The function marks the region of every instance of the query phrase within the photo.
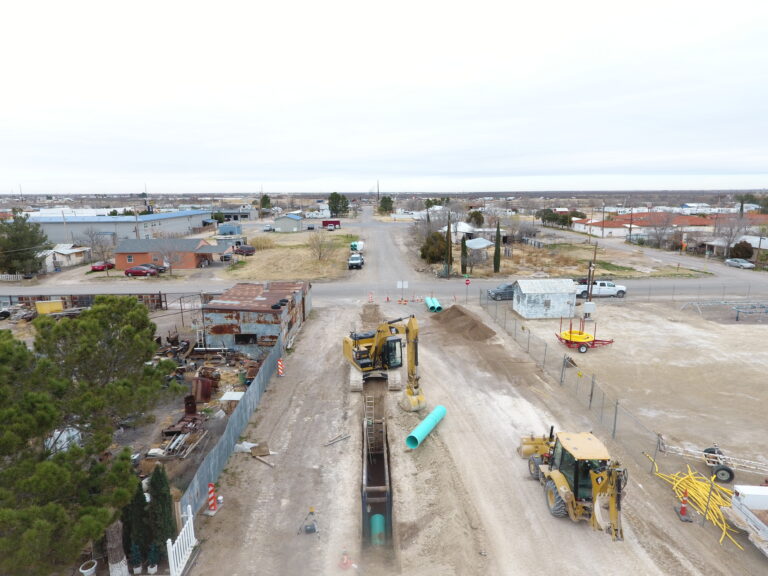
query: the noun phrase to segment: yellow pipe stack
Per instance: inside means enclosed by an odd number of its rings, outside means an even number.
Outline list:
[[[689,505],[702,515],[706,512],[706,519],[710,521],[721,530],[720,545],[727,536],[740,550],[744,550],[742,546],[734,540],[730,533],[740,532],[728,524],[721,509],[722,505],[730,508],[733,491],[723,487],[713,481],[714,476],[710,479],[695,471],[693,471],[689,465],[687,474],[680,472],[669,474],[660,473],[658,466],[652,457],[646,454],[653,464],[655,475],[671,485],[677,497],[682,500],[683,495],[687,489]],[[709,498],[709,507],[706,506]]]

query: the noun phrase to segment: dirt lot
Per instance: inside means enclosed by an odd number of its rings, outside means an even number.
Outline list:
[[[721,546],[715,527],[681,523],[673,512],[674,496],[667,486],[651,475],[642,450],[650,450],[648,431],[661,431],[674,443],[702,447],[717,441],[733,455],[765,461],[763,441],[754,434],[765,429],[766,374],[765,326],[757,323],[722,323],[696,312],[659,304],[626,302],[599,304],[596,319],[604,336],[615,338],[614,345],[578,356],[579,370],[594,375],[642,424],[644,428],[620,430],[616,440],[592,422],[587,413],[478,307],[453,306],[441,314],[427,315],[418,304],[409,305],[421,324],[419,356],[422,382],[430,410],[439,403],[447,408],[447,417],[417,450],[406,450],[403,440],[425,414],[405,413],[395,406],[397,392],[390,393],[388,422],[394,491],[394,541],[392,551],[375,554],[361,547],[360,504],[362,398],[348,391],[348,368],[341,357],[340,342],[346,332],[363,324],[364,304],[314,300],[315,309],[286,360],[286,376],[273,380],[245,435],[250,441],[268,441],[274,469],[246,455],[234,455],[219,484],[225,506],[212,518],[201,516],[196,521],[203,548],[191,572],[195,575],[232,574],[333,574],[346,572],[338,564],[346,550],[361,574],[506,575],[534,573],[699,575],[764,574],[768,561],[742,538],[743,552],[727,542]],[[551,423],[559,429],[594,430],[630,470],[630,484],[623,510],[625,541],[617,543],[587,526],[549,516],[540,487],[528,477],[526,463],[514,454],[519,435],[545,431]],[[527,328],[556,346],[554,321],[526,322]],[[298,533],[311,506],[315,508],[319,533]],[[384,318],[403,316],[403,306],[381,303],[377,314]],[[661,463],[669,471],[685,469],[685,463],[669,457]],[[329,447],[322,445],[342,432],[351,436]]]

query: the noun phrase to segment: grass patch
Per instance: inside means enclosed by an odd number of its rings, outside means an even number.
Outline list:
[[[244,268],[247,266],[247,262],[244,260],[239,260],[239,261],[231,263],[230,264],[228,269],[232,271]]]
[[[596,266],[604,270],[615,272],[634,272],[635,270],[634,268],[625,266],[618,265],[613,263],[600,260],[596,260]]]
[[[276,244],[271,237],[257,236],[251,239],[251,244],[257,251],[261,251],[270,249],[274,248]]]

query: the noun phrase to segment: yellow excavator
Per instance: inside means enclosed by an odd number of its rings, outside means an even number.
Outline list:
[[[522,438],[517,451],[520,456],[528,459],[529,474],[535,479],[539,480],[543,488],[550,513],[556,517],[569,517],[573,522],[588,521],[594,529],[608,532],[614,541],[624,540],[621,522],[621,500],[627,481],[627,471],[611,458],[606,447],[591,433],[555,432],[551,426],[549,434],[538,437],[532,435]]]
[[[423,409],[426,405],[423,393],[420,388],[418,369],[418,323],[414,315],[384,322],[378,326],[376,330],[353,332],[343,340],[343,353],[348,362],[362,372],[364,381],[371,379],[388,379],[388,371],[403,366],[402,335],[406,336],[407,370],[407,382],[401,407],[409,411],[417,411]]]

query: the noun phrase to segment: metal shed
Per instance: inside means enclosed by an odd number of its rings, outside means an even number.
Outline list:
[[[515,312],[526,319],[533,319],[573,317],[576,303],[576,290],[574,282],[570,279],[522,279],[516,281],[513,286],[513,294],[512,307]]]
[[[303,218],[297,214],[286,214],[286,215],[275,218],[274,225],[275,231],[280,232],[298,232],[302,230],[302,226]]]
[[[263,284],[249,283],[240,283],[204,304],[202,312],[206,347],[233,349],[246,354],[255,359],[264,358],[277,343],[281,335],[286,347],[290,348],[293,339],[311,310],[311,285],[304,282],[272,282]]]

